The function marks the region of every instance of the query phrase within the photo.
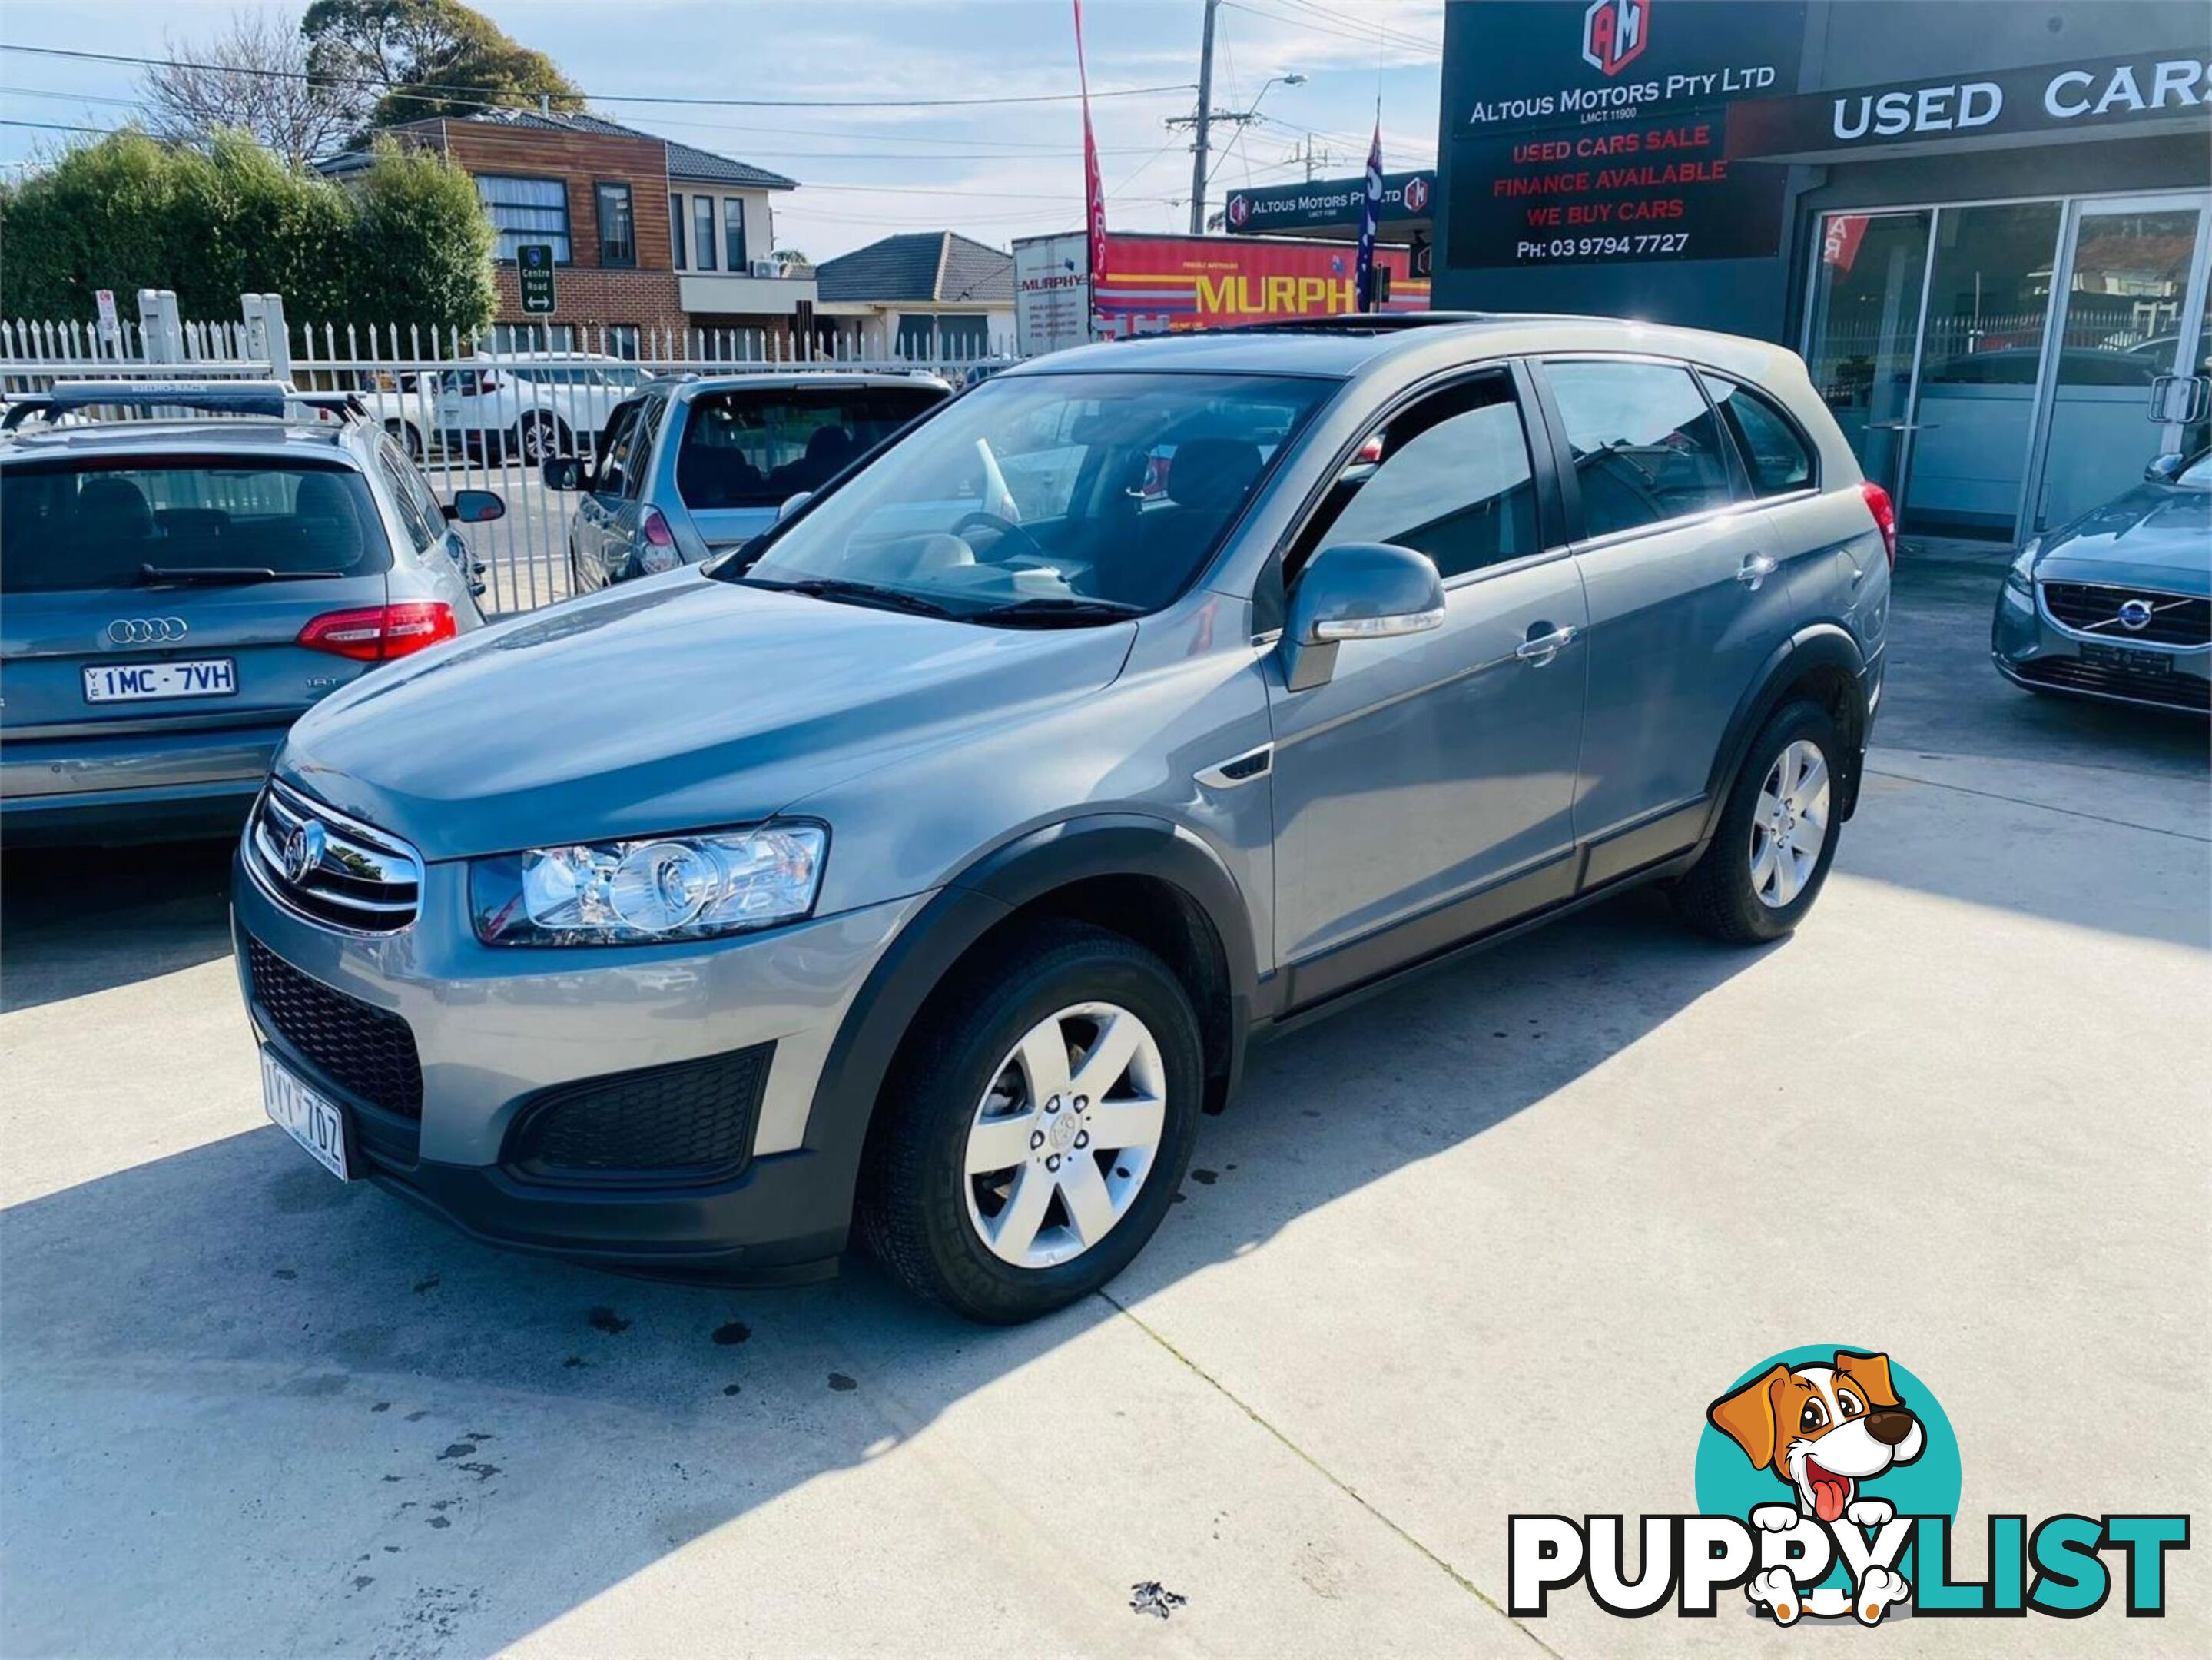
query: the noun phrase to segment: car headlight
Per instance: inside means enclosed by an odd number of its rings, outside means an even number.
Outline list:
[[[623,945],[706,939],[788,923],[810,915],[819,889],[829,836],[825,825],[790,822],[723,831],[544,848],[475,860],[471,868],[471,903],[476,933],[486,944],[509,946]]]
[[[2008,570],[2005,581],[2006,586],[2024,595],[2032,595],[2033,568],[2042,550],[2039,538],[2033,538],[2024,545]]]

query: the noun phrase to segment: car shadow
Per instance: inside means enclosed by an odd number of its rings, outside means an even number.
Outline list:
[[[32,1008],[185,969],[228,955],[228,863],[233,842],[228,839],[147,847],[9,849],[0,882],[0,940],[5,940],[4,964],[0,966],[0,1012]]]
[[[273,1128],[262,1128],[18,1204],[0,1216],[7,1296],[0,1386],[8,1422],[9,1542],[0,1646],[10,1651],[413,1651],[418,1641],[483,1652],[520,1639],[696,1538],[818,1477],[859,1465],[1117,1313],[1100,1297],[1021,1329],[983,1331],[915,1304],[858,1258],[838,1282],[787,1292],[738,1292],[633,1280],[477,1246],[374,1188],[334,1183]],[[1504,948],[1438,970],[1257,1050],[1244,1097],[1202,1128],[1193,1169],[1165,1225],[1119,1289],[1126,1298],[1261,1248],[1295,1219],[1542,1104],[1772,952],[1729,950],[1694,938],[1650,894],[1633,895]],[[96,1528],[103,1561],[95,1595],[83,1541]],[[1451,1250],[1453,1219],[1435,1217],[1436,1250]]]

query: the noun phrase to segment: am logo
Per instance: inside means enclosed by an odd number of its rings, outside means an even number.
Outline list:
[[[1614,76],[1643,53],[1648,42],[1652,0],[1592,0],[1583,15],[1582,54],[1583,60],[1608,77]]]

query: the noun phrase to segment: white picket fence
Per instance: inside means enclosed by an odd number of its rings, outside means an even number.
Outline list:
[[[1011,349],[963,355],[859,356],[848,339],[806,343],[775,331],[568,330],[564,350],[551,354],[483,349],[466,332],[398,326],[257,324],[250,305],[246,320],[143,325],[122,317],[112,335],[82,324],[0,319],[0,398],[21,396],[70,379],[278,379],[307,391],[354,391],[421,466],[441,498],[461,488],[491,489],[507,502],[505,518],[462,529],[474,557],[486,564],[484,607],[495,614],[530,611],[569,594],[568,530],[578,497],[544,487],[538,462],[511,429],[448,447],[436,402],[442,376],[461,370],[662,376],[857,370],[939,374],[957,387],[971,370],[1010,361]],[[543,400],[549,410],[588,409],[601,420],[623,393],[618,386],[552,392]],[[584,419],[561,421],[570,449],[582,451],[597,437]]]

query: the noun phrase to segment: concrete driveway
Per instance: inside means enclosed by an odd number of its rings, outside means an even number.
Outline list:
[[[1249,1655],[1800,1652],[1829,1639],[1753,1621],[1731,1591],[1717,1620],[1612,1620],[1577,1589],[1525,1623],[1504,1614],[1508,1514],[1686,1511],[1705,1406],[1756,1360],[1801,1342],[1884,1349],[1941,1395],[1964,1454],[1959,1576],[1979,1570],[1983,1514],[2199,1511],[2199,1547],[2169,1559],[2169,1618],[1893,1622],[1837,1641],[1891,1653],[2202,1654],[2212,1650],[2212,1572],[2202,1539],[2212,1388],[2212,819],[2203,725],[2038,702],[2001,684],[1984,656],[1997,563],[1908,559],[1875,775],[1821,905],[1795,939],[1752,953],[1711,947],[1635,897],[1397,991],[1261,1052],[1241,1105],[1205,1126],[1183,1204],[1111,1293],[1024,1330],[975,1330],[910,1306],[863,1263],[829,1286],[769,1294],[674,1288],[491,1254],[371,1189],[336,1185],[265,1121],[223,935],[222,851],[9,861],[0,1064],[0,1427],[5,1431],[0,1650],[9,1654],[1188,1653]],[[1183,1599],[1164,1620],[1132,1608],[1132,1587],[1153,1581]]]

